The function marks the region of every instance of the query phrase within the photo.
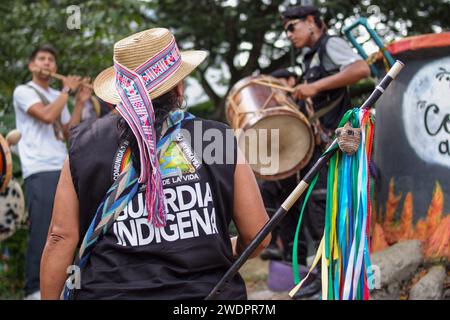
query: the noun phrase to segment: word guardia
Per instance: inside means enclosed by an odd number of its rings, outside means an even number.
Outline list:
[[[112,228],[117,240],[118,245],[129,247],[136,247],[165,242],[170,242],[218,234],[215,209],[213,205],[213,199],[209,183],[202,184],[197,182],[193,187],[188,185],[181,185],[173,188],[167,187],[164,188],[166,209],[172,213],[167,215],[167,226],[158,228],[148,222],[148,213],[146,209],[144,198],[144,192],[140,192],[134,200],[128,204],[118,217]]]

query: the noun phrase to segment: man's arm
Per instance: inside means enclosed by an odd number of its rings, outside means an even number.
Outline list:
[[[75,98],[75,104],[70,121],[66,124],[64,126],[64,134],[66,139],[68,139],[70,129],[80,123],[82,115],[82,112],[86,102],[92,97],[92,89],[91,89],[86,86],[81,86]]]
[[[326,77],[315,82],[310,84],[302,84],[297,86],[294,95],[297,99],[305,99],[316,95],[321,92],[333,89],[345,87],[356,83],[360,80],[369,76],[370,76],[370,69],[367,63],[363,60],[359,60],[351,64],[341,71],[333,75]]]
[[[57,99],[48,105],[45,105],[41,102],[35,104],[28,108],[27,113],[33,117],[47,124],[52,124],[61,114],[68,100],[69,94],[63,91],[57,98]],[[80,78],[76,76],[67,76],[63,80],[64,87],[72,90],[76,90],[80,82]]]
[[[57,99],[48,105],[47,106],[40,102],[33,105],[28,109],[27,113],[38,120],[47,124],[52,124],[60,115],[66,104],[68,100],[69,94],[65,92],[61,92]]]

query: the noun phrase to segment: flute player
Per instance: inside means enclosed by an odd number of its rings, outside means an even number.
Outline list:
[[[51,218],[54,196],[62,167],[67,154],[65,141],[68,137],[69,128],[79,123],[85,102],[92,96],[92,90],[85,86],[80,86],[81,78],[76,76],[67,76],[62,79],[63,87],[61,91],[50,87],[50,76],[35,70],[44,70],[51,73],[57,72],[56,52],[52,47],[45,45],[35,49],[30,56],[28,68],[32,73],[32,80],[25,84],[17,86],[13,94],[13,101],[16,117],[16,127],[23,134],[18,147],[25,188],[29,218],[29,238],[26,256],[25,277],[25,299],[40,299],[39,286],[40,262]],[[66,105],[70,95],[80,87],[75,96],[75,105],[71,116]]]

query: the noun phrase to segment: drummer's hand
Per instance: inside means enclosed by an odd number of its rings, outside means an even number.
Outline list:
[[[295,89],[294,94],[293,94],[296,99],[300,100],[304,100],[307,98],[313,97],[319,93],[319,92],[315,85],[313,84],[301,84],[295,87]]]

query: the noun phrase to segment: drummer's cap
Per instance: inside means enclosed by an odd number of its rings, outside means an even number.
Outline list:
[[[320,11],[314,6],[297,6],[295,7],[288,7],[285,12],[282,13],[282,18],[284,23],[290,20],[297,19],[301,19],[305,18],[310,15],[315,15],[319,13]]]
[[[298,75],[286,69],[278,69],[270,74],[272,77],[277,78],[282,78],[287,79],[291,77],[292,77],[296,78],[297,76]]]

